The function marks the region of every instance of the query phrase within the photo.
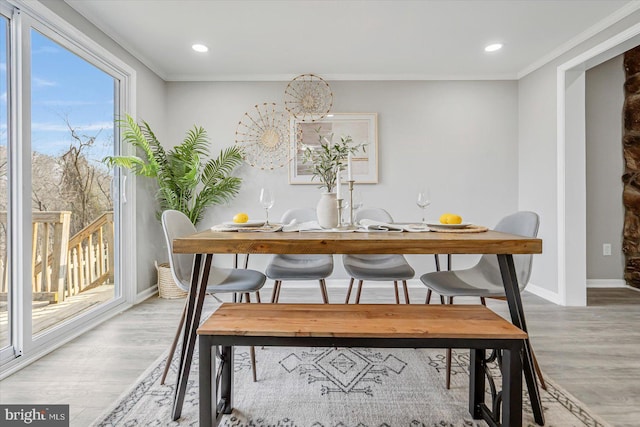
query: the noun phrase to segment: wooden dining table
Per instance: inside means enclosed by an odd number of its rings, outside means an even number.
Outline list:
[[[176,239],[173,243],[173,253],[195,254],[192,281],[188,297],[180,363],[174,398],[172,417],[176,421],[181,415],[196,339],[196,333],[201,315],[208,277],[214,254],[495,254],[498,260],[512,323],[527,333],[525,316],[513,260],[513,254],[538,254],[542,252],[542,240],[492,231],[477,233],[407,232],[238,232],[226,232],[206,230],[192,235]],[[544,425],[544,417],[529,339],[524,341],[523,370],[535,421],[540,425]]]

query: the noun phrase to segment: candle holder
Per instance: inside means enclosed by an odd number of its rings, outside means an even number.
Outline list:
[[[349,210],[349,222],[343,226],[342,221],[343,199],[337,199],[338,213],[340,223],[338,228],[342,230],[355,230],[358,228],[356,224],[354,224],[353,217],[353,196],[354,180],[347,181],[349,190],[349,203],[350,201]]]
[[[354,185],[355,181],[351,179],[351,180],[346,181],[348,182],[349,196],[349,210],[350,208],[349,215],[349,226],[355,228],[353,213],[354,212],[353,205],[353,195]]]
[[[341,198],[337,198],[339,199],[336,199],[338,214],[338,223],[337,228],[342,228],[342,219],[343,203],[343,199]]]

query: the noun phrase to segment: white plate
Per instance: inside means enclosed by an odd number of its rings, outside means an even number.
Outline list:
[[[250,220],[244,223],[236,223],[232,221],[222,223],[226,226],[235,227],[259,227],[264,225],[266,221],[262,220]]]
[[[427,223],[427,224],[430,228],[437,229],[437,228],[444,229],[460,229],[468,227],[472,223],[464,222],[463,222],[459,224],[444,224],[437,222],[438,223],[435,222],[431,223]]]

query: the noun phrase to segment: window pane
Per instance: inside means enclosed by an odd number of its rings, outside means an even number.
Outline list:
[[[8,54],[8,21],[4,16],[0,16],[0,349],[7,347],[11,344],[10,327],[10,313],[8,303],[9,295],[11,288],[9,284],[7,233],[8,228],[7,219],[9,178],[8,145]]]
[[[32,282],[24,285],[33,286],[33,333],[37,334],[48,328],[113,298],[114,294],[113,271],[113,206],[111,196],[112,173],[100,162],[104,157],[114,153],[114,78],[37,31],[31,30],[32,72],[31,79],[32,104],[31,109],[33,241]]]

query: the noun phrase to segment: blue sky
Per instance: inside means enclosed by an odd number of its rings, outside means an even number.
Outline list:
[[[35,30],[31,30],[32,47],[31,51],[32,65],[31,87],[32,91],[32,150],[51,155],[58,155],[67,151],[72,139],[66,121],[81,135],[92,136],[98,135],[94,150],[88,155],[95,160],[101,160],[104,156],[113,152],[114,90],[114,79],[110,76]],[[0,87],[2,101],[2,124],[6,130],[6,32],[0,28],[0,72],[3,78]],[[6,145],[6,136],[3,135],[2,143]],[[6,28],[6,21],[1,24]]]
[[[114,79],[107,74],[36,31],[32,31],[32,150],[53,155],[60,154],[67,150],[72,139],[65,120],[82,135],[93,136],[99,134],[92,157],[100,159],[105,155],[112,153],[114,109]]]

